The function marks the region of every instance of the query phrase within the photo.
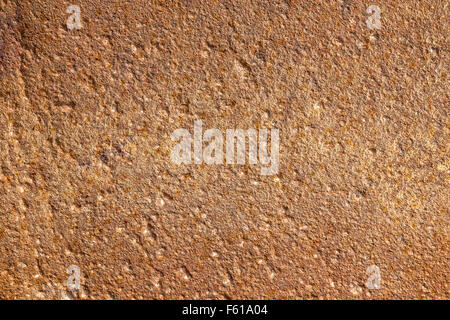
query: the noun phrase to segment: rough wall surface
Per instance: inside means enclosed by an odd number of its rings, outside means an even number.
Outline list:
[[[0,299],[120,298],[155,299],[241,298],[292,299],[449,299],[449,102],[448,79],[449,53],[449,2],[445,0],[238,1],[0,0]],[[280,168],[276,175],[262,176],[258,165],[179,165],[171,162],[172,132],[179,127],[192,131],[194,120],[202,120],[204,128],[230,129],[235,128],[278,128],[280,132]],[[366,24],[368,7],[374,3],[381,8],[381,28],[370,30]],[[69,265],[80,266],[82,287],[76,291],[66,288]],[[80,5],[82,29],[67,29],[68,5]],[[380,267],[381,289],[366,288],[368,266]]]

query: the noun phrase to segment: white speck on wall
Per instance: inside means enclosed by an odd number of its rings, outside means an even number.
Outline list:
[[[362,291],[362,289],[358,286],[354,287],[353,284],[350,289],[350,292],[354,295],[359,295]]]
[[[162,198],[158,198],[156,201],[157,206],[159,207],[163,207],[165,204],[165,202]]]
[[[71,299],[64,291],[61,295],[61,300],[71,300]]]

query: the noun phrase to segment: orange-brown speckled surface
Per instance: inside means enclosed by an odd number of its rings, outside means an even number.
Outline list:
[[[175,299],[251,299],[449,299],[449,102],[448,79],[449,53],[449,2],[444,0],[244,1],[186,1],[0,0],[0,299]],[[280,133],[280,168],[276,175],[262,176],[258,165],[179,165],[171,162],[172,132],[179,127],[192,131],[194,120],[202,120],[204,128],[230,129],[235,128],[278,128]],[[69,30],[66,25],[70,3],[81,7],[82,29]],[[66,285],[69,265],[81,267],[81,289],[70,291]],[[381,8],[381,28],[370,30],[366,24],[368,7],[373,4]],[[373,264],[380,268],[381,289],[368,289],[366,269]]]

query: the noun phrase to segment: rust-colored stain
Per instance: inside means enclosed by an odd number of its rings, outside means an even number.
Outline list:
[[[448,1],[423,0],[355,1],[111,1],[78,0],[82,27],[68,30],[67,1],[22,0],[0,1],[0,299],[449,299],[449,180]],[[191,131],[195,120],[203,120],[203,128],[232,129],[279,129],[279,170],[273,175],[261,176],[259,164],[176,164],[171,160],[172,132],[180,127]],[[68,268],[74,265],[80,267],[80,289],[67,288]],[[367,8],[372,5],[380,7],[380,28],[369,28]],[[371,287],[367,270],[379,270],[380,287]]]

